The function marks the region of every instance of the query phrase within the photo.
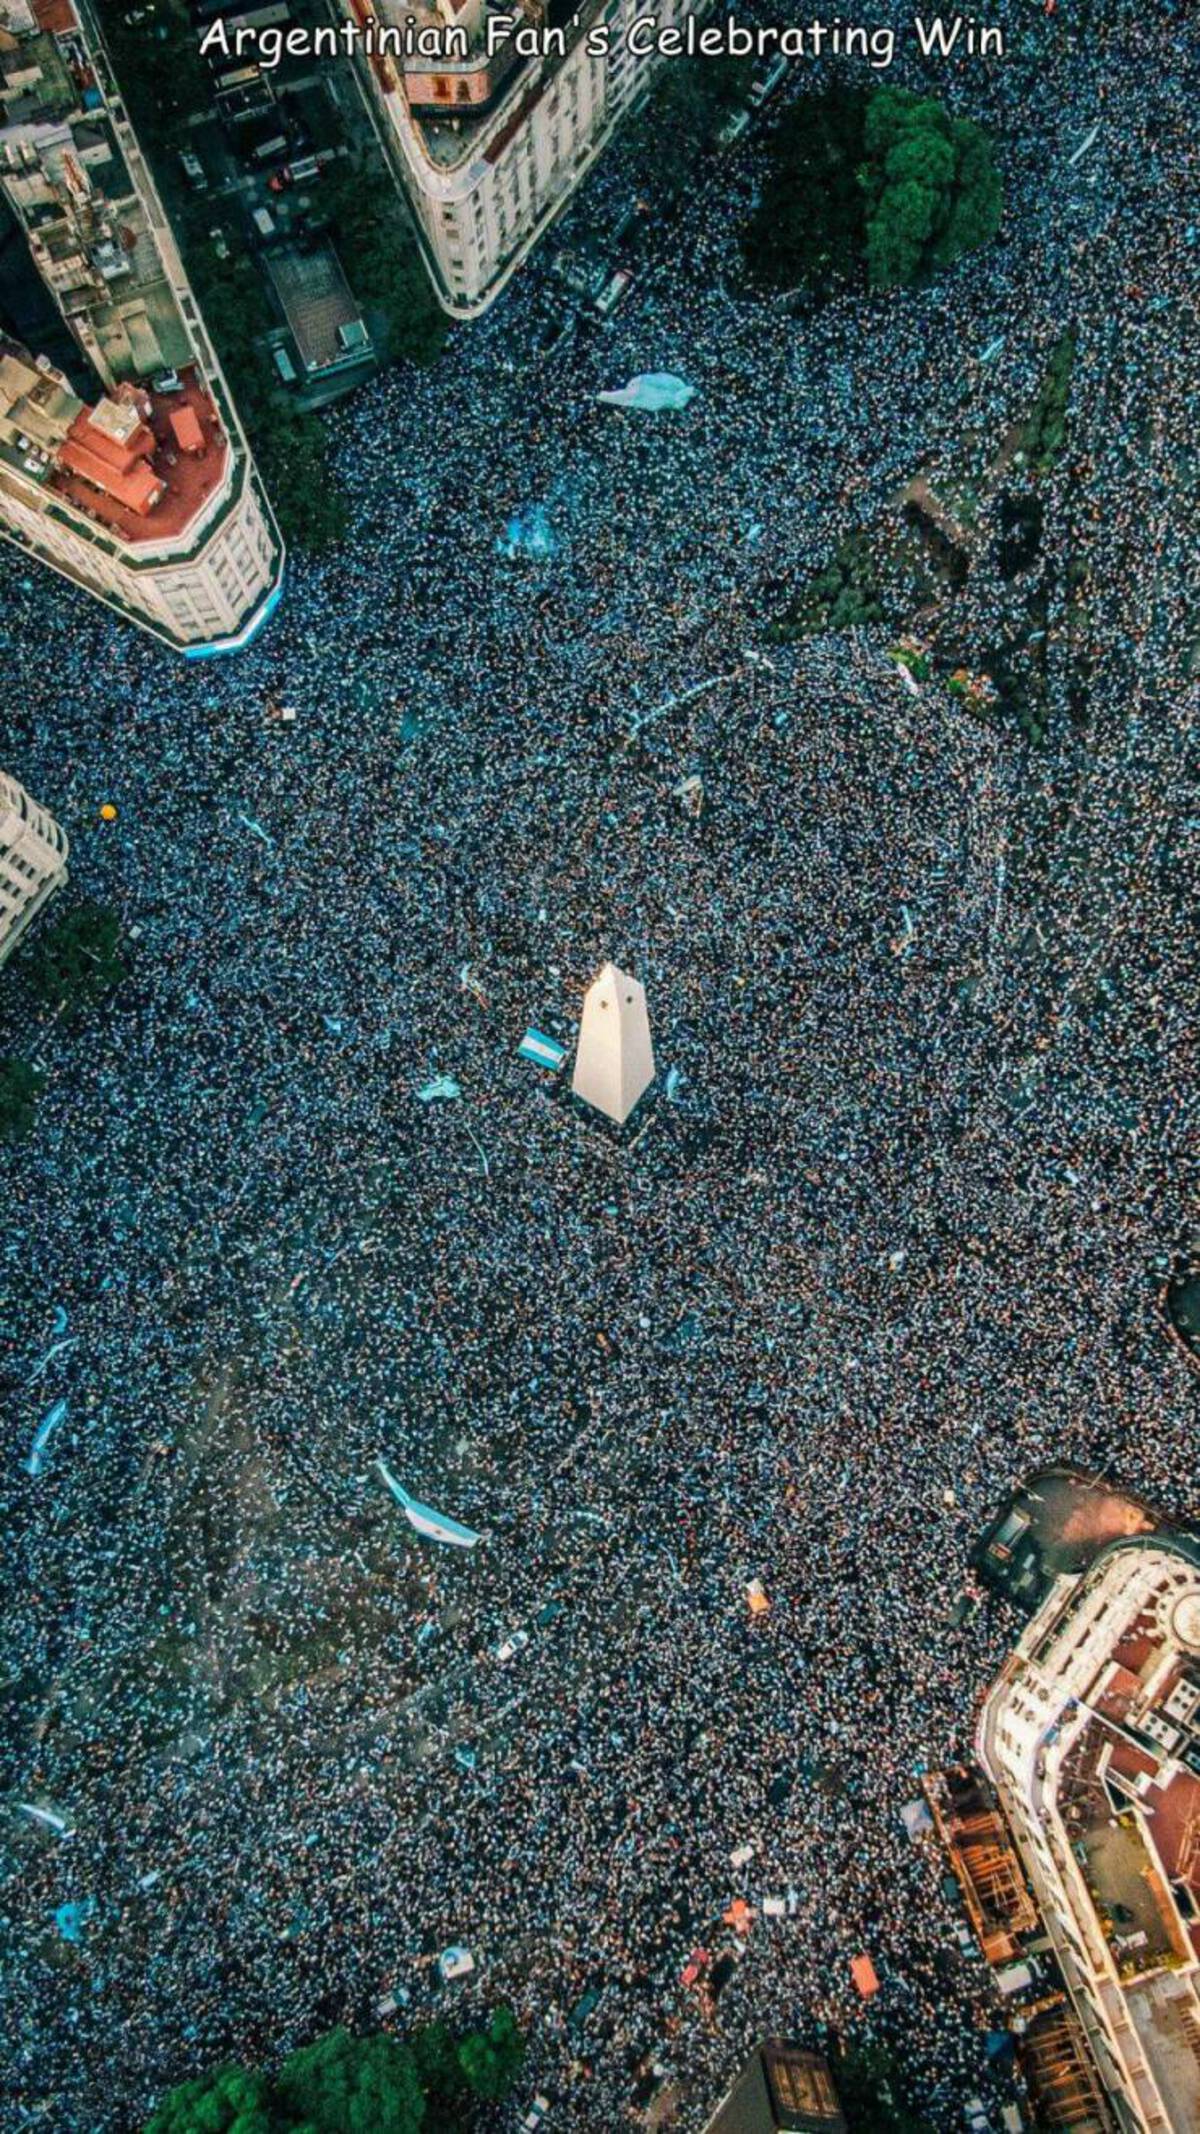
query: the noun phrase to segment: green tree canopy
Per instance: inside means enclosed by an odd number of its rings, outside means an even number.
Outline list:
[[[231,2064],[177,2086],[164,2099],[147,2124],[145,2134],[275,2134],[281,2123],[271,2114],[269,2086],[264,2076]]]
[[[639,168],[653,169],[656,180],[672,194],[679,194],[695,181],[697,160],[709,149],[723,116],[748,90],[752,70],[748,61],[727,57],[683,58],[662,69],[649,99],[629,123],[622,140],[622,152]]]
[[[185,0],[156,0],[149,22],[133,18],[133,11],[103,4],[98,8],[106,43],[141,140],[180,146],[180,129],[190,115],[208,112],[212,94],[211,79],[198,51],[196,32]]]
[[[44,1085],[44,1076],[27,1061],[18,1056],[0,1057],[0,1140],[15,1141],[28,1134],[34,1123],[37,1100]]]
[[[902,90],[884,89],[872,96],[867,103],[863,139],[864,159],[858,176],[865,198],[866,274],[872,289],[913,285],[995,235],[1002,211],[1002,188],[986,134],[971,120],[951,115],[935,99],[918,97]]]
[[[31,981],[39,998],[73,1018],[98,1002],[122,982],[127,972],[120,945],[120,923],[117,915],[94,903],[86,902],[34,936],[29,970]]]
[[[354,289],[365,304],[380,311],[386,321],[390,354],[424,366],[434,361],[445,340],[449,323],[436,299],[413,231],[395,186],[383,172],[360,165],[326,180],[326,201],[341,252]]]
[[[773,288],[809,288],[821,296],[838,287],[886,288],[917,283],[995,235],[1002,209],[1002,189],[988,138],[973,121],[951,115],[935,100],[892,89],[868,91],[836,83],[789,103],[772,138],[767,176],[744,239],[752,277]]]
[[[859,2134],[935,2134],[931,2123],[908,2109],[897,2097],[895,2091],[895,2064],[889,2052],[881,2046],[865,2043],[846,2048],[834,2061],[834,2075],[840,2099],[849,2125]]]
[[[348,522],[346,503],[329,466],[327,429],[319,414],[302,410],[277,386],[265,345],[275,323],[255,261],[238,245],[225,260],[218,259],[204,222],[211,209],[190,201],[180,214],[190,278],[210,330],[279,523],[289,545],[318,555],[340,540]]]
[[[358,2039],[341,2026],[288,2056],[275,2078],[230,2063],[178,2086],[163,2099],[146,2125],[144,2134],[462,2134],[473,2123],[474,2100],[494,2101],[506,2096],[523,2062],[524,2043],[510,2008],[499,2006],[484,2029],[459,2041],[444,2023],[435,2022],[417,2029],[409,2046],[384,2032]]]
[[[458,2041],[444,2022],[436,2021],[416,2029],[411,2040],[411,2047],[421,2081],[428,2098],[451,2100],[462,2092],[465,2082],[458,2056]]]
[[[1065,440],[1075,357],[1075,340],[1072,332],[1066,332],[1057,342],[1021,440],[1022,449],[1034,468],[1046,469],[1054,462]]]
[[[292,2118],[310,2122],[315,2134],[419,2134],[425,2115],[425,2100],[414,2056],[409,2048],[383,2033],[357,2039],[341,2026],[311,2044],[292,2053],[283,2064],[276,2082],[276,2095]]]
[[[502,2003],[493,2013],[485,2031],[471,2033],[458,2047],[459,2064],[468,2087],[477,2095],[489,2101],[496,2101],[508,2094],[519,2072],[524,2057],[525,2045],[511,2009]]]

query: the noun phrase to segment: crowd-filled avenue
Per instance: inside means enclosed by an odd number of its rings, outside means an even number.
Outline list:
[[[972,1544],[1013,1480],[1048,1459],[1103,1471],[1171,1511],[1196,1509],[1197,1379],[1163,1332],[1157,1295],[1195,1213],[1197,765],[1188,629],[1196,630],[1200,46],[1171,6],[1006,5],[1009,58],[940,66],[937,91],[989,126],[1007,189],[1001,238],[921,291],[795,307],[748,287],[739,245],[762,162],[758,137],[707,172],[697,211],[671,223],[618,316],[546,357],[535,341],[536,264],[425,373],[396,367],[328,414],[353,523],[332,556],[290,558],[282,605],[240,656],[187,664],[7,545],[0,554],[4,763],[70,832],[71,888],[122,915],[130,973],[110,1004],[73,1022],[33,1008],[19,953],[2,974],[0,1030],[47,1071],[34,1134],[5,1151],[0,1283],[5,1563],[0,2126],[124,2134],[169,2084],[221,2058],[267,2060],[400,1988],[415,2016],[512,2003],[528,2036],[528,2080],[577,2134],[630,2127],[647,2058],[683,2084],[680,2128],[698,2129],[754,2040],[830,2027],[887,2042],[928,2125],[948,2129],[987,2080],[988,1974],[956,1945],[937,1858],[900,1821],[924,1770],[961,1754],[1018,1620],[993,1600],[952,1626]],[[1066,449],[1039,481],[1051,578],[1086,567],[1087,715],[1074,704],[1079,632],[1051,607],[1045,745],[899,674],[885,629],[778,642],[769,627],[850,530],[876,524],[914,474],[949,484],[970,438],[1001,451],[1068,328],[1077,344]],[[528,1025],[571,1047],[586,986],[609,957],[645,984],[659,1079],[623,1136],[517,1051]],[[619,142],[599,162],[561,231],[600,226],[623,197]],[[711,2020],[679,1976],[696,1944],[741,1951]],[[596,398],[654,370],[695,387],[688,406],[651,415]],[[377,1460],[409,1493],[485,1537],[470,1551],[419,1538]],[[956,595],[964,636],[986,645],[985,571]],[[475,1955],[471,1979],[440,1986],[433,1959],[451,1943]],[[864,1951],[881,1987],[864,2007],[849,1962]],[[744,1940],[720,1922],[739,1894],[757,1910]],[[30,1446],[57,1401],[63,1417],[36,1462]]]

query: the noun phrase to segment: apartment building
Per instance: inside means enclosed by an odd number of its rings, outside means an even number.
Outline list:
[[[0,28],[0,183],[29,244],[32,258],[102,392],[87,402],[47,358],[11,340],[0,342],[0,533],[191,658],[238,648],[256,634],[280,595],[284,549],[150,175],[124,111],[85,0],[4,0],[7,21]]]
[[[977,1742],[980,1759],[994,1784],[1117,2123],[1131,2134],[1186,2134],[1200,2125],[1200,1547],[1164,1530],[1109,1545],[1080,1574],[1058,1577],[985,1702]]]
[[[277,583],[280,554],[277,536],[223,423],[222,414],[195,366],[184,368],[168,393],[125,383],[90,407],[72,392],[63,374],[16,344],[0,339],[0,532],[184,652],[209,652],[246,642],[263,619]]]
[[[17,780],[0,772],[0,965],[5,962],[42,906],[68,878],[68,842],[66,834],[47,811],[39,807]]]
[[[413,211],[431,274],[446,310],[471,317],[484,311],[566,202],[621,120],[647,88],[661,59],[628,32],[645,10],[640,0],[585,0],[576,8],[560,0],[508,0],[345,0],[352,19],[378,44],[380,25],[403,33],[412,58],[376,50],[361,60],[396,169]],[[704,11],[683,0],[665,0],[655,11],[660,28]],[[591,50],[590,30],[602,30],[607,53]],[[425,48],[440,39],[446,56],[430,59]],[[528,52],[517,31],[528,31],[537,49]]]

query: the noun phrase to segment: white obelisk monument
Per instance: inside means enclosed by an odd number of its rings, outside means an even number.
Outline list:
[[[573,1093],[620,1125],[624,1123],[656,1075],[644,986],[609,962],[604,966],[585,996],[572,1084]]]

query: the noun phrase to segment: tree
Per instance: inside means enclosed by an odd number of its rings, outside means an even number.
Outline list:
[[[16,1141],[28,1134],[34,1123],[37,1100],[44,1085],[45,1076],[22,1058],[10,1056],[0,1059],[0,1140]]]
[[[1022,435],[1021,447],[1033,468],[1044,470],[1051,466],[1061,450],[1065,440],[1076,347],[1074,335],[1069,331],[1061,336],[1054,349],[1036,401]]]
[[[120,945],[120,921],[114,913],[88,901],[34,938],[30,975],[34,990],[47,1004],[63,1010],[70,1020],[105,998],[127,975]]]
[[[288,2113],[310,2124],[314,2134],[418,2134],[425,2116],[425,2102],[415,2060],[410,2049],[382,2033],[358,2040],[342,2026],[289,2056],[280,2069],[275,2094]]]
[[[834,2076],[839,2096],[849,2125],[859,2134],[935,2134],[930,2122],[911,2112],[896,2098],[893,2087],[895,2072],[892,2056],[882,2047],[870,2043],[845,2048],[834,2061]]]
[[[744,235],[747,263],[753,279],[773,288],[808,287],[822,295],[839,285],[861,284],[866,202],[858,181],[867,97],[861,90],[834,85],[820,93],[807,94],[789,104],[771,140],[769,164],[760,199]]]
[[[437,2021],[416,2030],[410,2046],[383,2032],[357,2039],[342,2026],[289,2055],[274,2080],[231,2063],[177,2086],[158,2106],[143,2134],[463,2134],[475,2098],[493,2102],[507,2095],[524,2059],[524,2044],[511,2010],[501,2005],[485,2029],[459,2042],[445,2025]]]
[[[1002,189],[987,136],[971,121],[948,114],[935,100],[896,90],[865,91],[836,84],[791,103],[775,131],[761,200],[745,232],[747,262],[754,278],[773,288],[808,287],[821,296],[840,286],[880,289],[917,283],[995,235],[1002,209]]]
[[[460,2095],[465,2085],[458,2055],[458,2044],[448,2026],[438,2020],[417,2029],[411,2038],[411,2047],[418,2072],[427,2096],[445,2099]]]
[[[268,365],[267,338],[274,325],[259,273],[250,257],[240,249],[219,261],[202,223],[202,211],[193,203],[181,216],[191,279],[262,473],[267,491],[288,545],[315,555],[326,551],[341,538],[348,522],[347,508],[328,461],[328,433],[318,414],[300,410],[278,387]]]
[[[146,2125],[145,2134],[276,2134],[282,2123],[272,2114],[268,2081],[261,2074],[230,2064],[177,2086],[164,2098]]]
[[[873,95],[867,105],[863,138],[864,160],[858,176],[865,200],[866,273],[871,289],[913,285],[994,236],[1002,214],[1003,194],[987,137],[973,121],[949,114],[936,100],[888,88]]]
[[[367,306],[379,309],[386,322],[390,355],[421,365],[432,364],[446,339],[447,319],[436,299],[413,233],[394,185],[382,172],[359,165],[326,184],[329,211],[354,290]]]
[[[411,2047],[427,2102],[427,2116],[423,2134],[460,2134],[469,2106],[469,2095],[458,2052],[458,2040],[446,2024],[436,2021],[420,2027],[411,2035]]]
[[[189,116],[208,112],[212,93],[210,76],[198,52],[196,34],[185,0],[157,0],[147,23],[118,7],[106,5],[99,7],[106,42],[140,140],[176,147]]]
[[[266,488],[286,538],[292,545],[314,555],[326,552],[345,534],[349,516],[344,496],[336,485],[328,461],[328,438],[320,419],[273,396],[256,405],[254,417],[254,446]]]
[[[645,106],[631,121],[622,144],[625,155],[653,171],[654,181],[675,196],[693,183],[697,160],[709,146],[724,114],[746,95],[752,70],[749,61],[728,57],[683,59],[663,69]]]
[[[493,2013],[486,2030],[469,2034],[458,2047],[459,2063],[468,2088],[478,2096],[490,2101],[498,2101],[508,2093],[516,2079],[524,2057],[525,2045],[511,2009],[502,2003]]]

